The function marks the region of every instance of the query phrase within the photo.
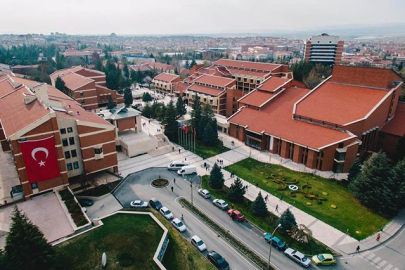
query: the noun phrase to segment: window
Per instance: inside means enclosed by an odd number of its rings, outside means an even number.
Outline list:
[[[74,169],[78,169],[79,168],[79,164],[76,160],[76,162],[73,162],[73,167]]]
[[[62,134],[66,134],[66,130],[67,129],[63,128],[61,129],[60,130],[61,135]]]
[[[73,132],[73,128],[72,127],[68,127],[67,130],[68,133],[72,133]]]
[[[80,96],[84,96],[84,93],[82,92],[80,92]]]
[[[34,189],[38,189],[38,186],[36,182],[32,183],[31,184],[31,188]]]
[[[62,141],[62,145],[64,146],[68,146],[68,139],[67,138],[63,138]]]
[[[71,156],[72,158],[77,157],[77,152],[75,149],[71,151]]]
[[[65,159],[67,159],[71,158],[70,152],[69,151],[65,151],[64,153],[65,157]]]
[[[73,170],[72,163],[67,163],[67,170],[69,171]]]
[[[74,137],[69,137],[69,143],[70,145],[74,145],[75,143]]]
[[[96,155],[97,154],[102,154],[103,152],[103,150],[101,146],[100,148],[95,148],[94,150]]]
[[[81,101],[82,104],[86,102],[85,101],[83,98]]]

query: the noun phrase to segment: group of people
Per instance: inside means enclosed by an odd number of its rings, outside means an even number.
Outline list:
[[[223,160],[219,159],[217,159],[217,163],[221,165],[223,165]]]

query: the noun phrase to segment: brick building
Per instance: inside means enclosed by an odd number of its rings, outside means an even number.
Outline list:
[[[332,75],[312,90],[302,88],[293,81],[279,78],[270,78],[255,90],[238,101],[240,110],[228,119],[230,123],[230,135],[257,149],[265,150],[304,165],[309,168],[324,171],[332,171],[338,173],[347,172],[357,155],[367,151],[377,149],[378,132],[393,119],[396,111],[402,79],[393,70],[359,67],[335,66]]]
[[[98,108],[100,106],[104,106],[108,103],[110,95],[115,104],[123,103],[123,96],[117,93],[117,92],[106,87],[106,77],[104,73],[96,70],[92,70],[78,66],[67,69],[56,71],[50,75],[52,85],[55,86],[55,81],[59,76],[65,83],[65,89],[67,94],[78,102],[87,110]]]
[[[161,92],[167,94],[173,94],[175,93],[175,89],[174,85],[181,80],[179,75],[177,75],[166,73],[161,73],[153,78],[152,82],[151,87],[152,88],[159,92]]]
[[[332,64],[340,65],[343,51],[344,41],[339,40],[339,36],[330,36],[324,33],[318,36],[313,36],[308,40],[306,41],[304,51],[304,60],[313,62],[317,63]]]
[[[8,75],[0,77],[0,139],[2,150],[12,154],[25,199],[29,198],[33,195],[69,185],[68,179],[75,176],[94,173],[100,171],[108,170],[118,172],[118,164],[115,146],[115,129],[113,125],[91,112],[84,110],[80,104],[50,85]],[[37,182],[32,182],[27,176],[26,167],[20,147],[20,142],[41,140],[53,136],[60,175],[58,177]]]

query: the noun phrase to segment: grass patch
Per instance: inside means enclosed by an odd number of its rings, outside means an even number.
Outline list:
[[[283,196],[283,200],[324,222],[332,226],[345,233],[348,231],[349,235],[356,239],[361,240],[371,235],[382,228],[390,219],[378,215],[358,202],[351,194],[346,186],[346,182],[342,182],[326,179],[306,173],[296,172],[288,169],[281,166],[264,163],[248,158],[225,168],[232,173],[253,184],[259,183],[259,187],[268,192],[278,197]],[[266,179],[272,175],[283,179],[287,182],[298,180],[297,186],[301,189],[302,185],[308,183],[311,187],[308,191],[313,193],[326,200],[319,204],[314,200],[307,199],[303,194],[299,194],[295,197],[290,197],[290,189],[279,190],[281,184],[276,183],[270,179]],[[336,206],[336,210],[331,207],[332,204]],[[328,195],[322,195],[325,191]],[[312,205],[307,205],[308,201]]]
[[[106,194],[110,193],[120,182],[122,180],[118,180],[113,182],[101,185],[98,186],[93,188],[76,194],[76,196],[90,196],[99,197]]]
[[[206,159],[219,154],[229,151],[231,149],[229,149],[222,145],[222,143],[220,142],[215,146],[211,146],[213,147],[203,145],[201,142],[197,141],[196,142],[196,150],[195,154],[203,158],[204,159]]]
[[[277,225],[278,217],[271,213],[264,217],[260,217],[256,216],[251,213],[252,206],[252,202],[246,200],[241,203],[233,203],[228,200],[226,191],[222,190],[216,190],[211,188],[208,184],[209,176],[203,176],[202,187],[206,189],[210,192],[213,197],[217,198],[221,198],[225,200],[230,204],[234,204],[235,209],[241,211],[245,216],[245,218],[263,230],[271,233]],[[293,248],[298,250],[306,254],[316,254],[328,252],[329,253],[333,253],[333,250],[331,250],[326,246],[319,242],[312,240],[308,243],[302,243],[292,239],[290,237],[279,234],[281,233],[276,233],[276,236],[287,243]]]
[[[102,220],[104,225],[96,229],[56,246],[59,264],[66,269],[102,269],[101,264],[101,256],[104,251],[107,255],[107,265],[105,269],[159,269],[153,260],[153,256],[155,252],[163,233],[162,229],[149,216],[118,214]]]

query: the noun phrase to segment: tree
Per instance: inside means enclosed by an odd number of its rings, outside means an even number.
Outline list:
[[[396,211],[395,199],[394,198],[393,193],[397,187],[394,187],[390,166],[387,160],[386,155],[382,152],[373,155],[363,166],[361,171],[355,179],[349,184],[349,189],[354,196],[364,205],[380,213],[391,214]]]
[[[294,216],[292,212],[291,212],[288,207],[287,210],[283,212],[278,221],[278,222],[281,226],[280,225],[279,231],[283,234],[285,234],[290,231],[295,227],[297,226],[297,224]]]
[[[98,57],[95,62],[94,65],[95,65],[95,69],[101,71],[102,71],[103,65],[101,60],[100,57]]]
[[[55,88],[56,88],[62,92],[65,93],[65,82],[58,76],[55,82]]]
[[[19,209],[15,207],[13,212],[12,221],[9,234],[7,235],[4,254],[4,260],[6,265],[6,269],[56,269],[55,264],[56,263],[54,250],[50,244],[48,244],[43,234],[36,225],[35,225],[27,218],[25,214],[21,213]]]
[[[196,65],[197,65],[197,64],[194,58],[193,58],[189,66],[191,67],[189,68],[191,68]]]
[[[196,94],[193,98],[193,102],[191,116],[191,124],[196,130],[197,128],[197,133],[200,132],[199,127],[199,123],[201,119],[201,115],[202,113],[201,108],[200,97]]]
[[[190,66],[190,62],[187,60],[185,63],[185,69],[190,69],[191,67]]]
[[[109,94],[108,99],[107,109],[111,109],[115,107],[116,106],[115,103],[114,104],[111,94],[110,96]]]
[[[313,68],[308,75],[304,80],[304,84],[309,88],[312,89],[316,86],[321,82],[321,78],[320,77]]]
[[[362,164],[359,158],[356,158],[354,162],[349,169],[348,176],[348,181],[350,182],[357,177],[357,175],[361,172],[361,168]]]
[[[136,79],[136,74],[135,70],[131,69],[130,76],[132,82],[137,82]]]
[[[153,100],[153,98],[148,92],[144,92],[142,97],[142,101],[145,102],[149,102]]]
[[[211,171],[209,181],[209,186],[214,189],[222,189],[224,185],[225,180],[224,179],[223,172],[222,174],[221,170],[217,164],[215,163]]]
[[[214,146],[218,143],[218,139],[217,122],[215,118],[214,119],[210,119],[208,123],[206,124],[202,138],[202,143],[207,146]]]
[[[258,216],[266,216],[268,213],[268,211],[266,203],[260,192],[259,193],[252,205],[252,214]]]
[[[147,118],[151,118],[152,116],[152,112],[153,114],[151,106],[149,106],[148,104],[144,106],[142,110],[142,116],[146,117]]]
[[[400,160],[392,169],[392,195],[394,198],[394,202],[396,205],[396,209],[398,210],[404,207],[405,207],[405,160]]]
[[[245,187],[243,185],[242,181],[237,177],[235,181],[231,185],[228,194],[229,201],[230,200],[234,202],[242,202],[244,198],[244,194],[246,193]]]
[[[184,102],[182,97],[180,96],[179,95],[176,103],[176,108],[177,116],[178,118],[186,114],[187,113],[186,106]]]
[[[160,121],[161,121],[163,125],[167,124],[165,122],[166,118],[165,120],[166,114],[166,105],[165,107],[164,103],[160,103],[160,109],[159,113],[156,118]]]
[[[128,106],[132,105],[133,102],[133,98],[131,89],[128,86],[126,89],[125,87],[124,94],[124,102],[126,106]]]
[[[125,63],[123,67],[123,69],[124,75],[126,79],[129,79],[129,71],[127,63]]]
[[[164,120],[165,126],[165,135],[172,141],[177,139],[178,125],[176,120],[177,116],[176,109],[174,105],[173,101],[170,101],[168,105],[167,104],[166,112]]]
[[[394,160],[397,161],[402,160],[405,156],[405,134],[399,139],[394,156]]]

